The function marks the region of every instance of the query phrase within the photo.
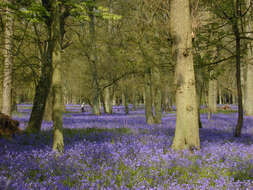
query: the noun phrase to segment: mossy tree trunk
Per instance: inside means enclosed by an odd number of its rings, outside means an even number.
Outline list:
[[[148,68],[145,73],[145,94],[144,92],[145,96],[145,115],[147,124],[152,124],[154,123],[154,119],[152,107],[152,92],[151,75],[151,70],[152,69]]]
[[[52,77],[54,71],[54,89],[52,89],[53,93],[53,119],[55,128],[54,133],[59,133],[60,129],[62,125],[60,117],[62,117],[62,111],[59,110],[59,102],[62,101],[62,88],[60,82],[59,75],[59,65],[61,57],[60,52],[63,45],[65,19],[69,16],[69,10],[59,6],[65,6],[57,0],[55,1],[43,1],[42,5],[49,13],[50,11],[50,16],[46,17],[45,22],[47,30],[47,43],[46,48],[39,46],[42,44],[38,43],[38,47],[40,51],[41,61],[42,59],[41,67],[41,71],[39,81],[36,88],[35,96],[33,102],[33,106],[27,129],[28,132],[38,132],[41,130],[41,126],[45,111],[46,101],[52,85]],[[36,35],[40,35],[36,32],[36,27],[34,26],[35,31]],[[60,144],[54,142],[53,149],[55,149],[55,144]],[[65,108],[61,104],[61,109]],[[56,135],[60,139],[60,135]],[[56,68],[56,62],[58,66]]]
[[[196,68],[196,72],[194,73],[196,73],[195,77],[196,83],[196,96],[197,100],[198,114],[199,128],[202,128],[202,124],[200,118],[201,103],[202,95],[203,90],[204,86],[203,74],[201,70],[197,70]]]
[[[222,104],[222,91],[220,86],[218,86],[218,92],[219,96],[218,94],[219,101],[219,104]]]
[[[135,89],[132,95],[132,102],[133,106],[132,110],[135,111],[136,111],[137,105],[137,95]]]
[[[232,29],[235,37],[236,43],[236,79],[237,87],[238,105],[238,117],[237,124],[235,128],[235,131],[234,136],[236,137],[240,137],[241,135],[241,131],[243,124],[243,108],[242,95],[241,76],[241,48],[240,50],[241,40],[239,26],[239,15],[241,14],[240,11],[240,4],[239,0],[236,0],[235,3],[235,10],[234,8],[235,14],[235,18],[232,19]]]
[[[94,12],[95,8],[93,4],[89,5],[88,4],[89,13],[88,15],[90,20],[89,22],[90,44],[90,56],[89,61],[92,74],[92,104],[93,114],[97,115],[101,115],[100,104],[100,91],[98,78],[97,63],[96,44],[95,17]],[[95,2],[95,0],[92,1]]]
[[[45,121],[52,121],[53,105],[53,95],[52,88],[51,88],[46,101],[46,105],[45,109],[44,118]]]
[[[154,117],[154,123],[159,124],[161,123],[162,117],[162,100],[161,85],[160,72],[158,67],[153,67],[152,72],[153,85],[152,88],[154,96],[154,103],[155,113],[153,117]]]
[[[104,112],[108,114],[112,114],[112,110],[114,94],[114,87],[110,86],[104,89]],[[107,29],[107,34],[109,41],[112,41],[113,39],[113,34],[112,29],[113,25],[112,24],[112,20],[110,19],[108,20]],[[107,61],[110,63],[114,60],[110,58],[114,56],[112,50],[111,43],[107,43],[107,49],[109,56],[107,59]],[[109,12],[112,13],[112,8],[113,8],[112,4],[112,0],[108,0],[108,2]]]
[[[124,85],[123,90],[123,97],[122,98],[124,99],[124,103],[123,101],[124,105],[123,103],[125,110],[125,114],[129,114],[129,104],[128,106],[129,102],[128,87],[128,85]]]
[[[200,147],[199,130],[198,113],[195,83],[194,69],[193,65],[192,44],[192,27],[190,9],[190,1],[186,0],[171,0],[170,5],[170,24],[171,34],[173,42],[173,57],[176,63],[175,77],[176,87],[176,109],[177,107],[176,116],[177,114],[176,123],[176,128],[175,135],[172,146],[173,150],[194,149],[199,149]]]
[[[208,82],[208,106],[209,118],[213,113],[217,112],[217,79],[213,76],[214,72],[215,71],[211,71],[210,74],[210,78]]]
[[[10,12],[8,8],[6,8],[5,11],[6,11],[5,22],[4,41],[4,48],[3,52],[4,56],[4,71],[3,82],[2,101],[2,113],[11,116],[12,106],[12,97],[11,93],[12,89],[12,71],[13,65],[12,46],[12,37],[14,28],[13,27],[14,23],[14,19]],[[5,2],[10,4],[12,2],[9,0],[4,0],[7,1]]]
[[[162,98],[162,105],[163,111],[166,113],[170,113],[168,112],[172,111],[171,98],[169,94],[168,80],[167,82],[166,80],[166,83],[163,89]]]
[[[17,111],[17,94],[16,90],[12,88],[11,93],[12,99],[11,97],[12,102],[11,107],[11,111],[12,113]]]
[[[145,86],[143,92],[143,103],[145,106],[146,102],[146,94],[145,96],[146,90],[146,84],[145,82]],[[146,83],[146,77],[145,79],[146,75],[145,75],[144,79],[145,77],[144,81],[145,80]]]
[[[52,59],[53,43],[51,38],[48,43],[48,49],[44,59],[43,60],[42,64],[42,68],[39,81],[36,87],[35,97],[34,98],[33,102],[33,106],[31,114],[28,125],[27,131],[32,132],[38,132],[41,130],[41,126],[44,114],[46,101],[51,87],[53,69],[52,64]]]
[[[2,99],[2,88],[0,88],[0,110],[2,110],[2,102],[3,104]],[[0,81],[0,85],[2,86],[2,81]]]
[[[53,13],[52,12],[53,18],[53,30],[55,42],[55,47],[53,53],[53,69],[52,86],[51,90],[52,94],[52,116],[54,132],[53,143],[53,150],[61,153],[64,151],[63,130],[63,113],[65,109],[64,100],[63,86],[62,71],[62,62],[61,55],[63,51],[63,47],[64,47],[63,43],[65,31],[65,26],[66,20],[69,15],[69,10],[62,6],[64,6],[65,5],[58,3],[61,2],[56,0],[52,3]],[[65,48],[67,47],[66,45]]]
[[[57,49],[53,55],[53,61],[54,69],[52,83],[52,90],[53,102],[52,107],[53,105],[53,111],[52,115],[54,132],[53,143],[53,149],[54,151],[63,152],[64,148],[63,135],[63,111],[64,107],[63,102],[62,85],[61,74],[61,53],[57,47]]]
[[[135,81],[133,78],[132,83],[133,81],[132,94],[131,92],[132,98],[131,97],[132,106],[132,110],[135,111],[136,111],[137,101],[137,88],[134,83],[135,83]]]

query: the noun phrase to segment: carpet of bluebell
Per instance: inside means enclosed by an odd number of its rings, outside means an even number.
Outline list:
[[[118,189],[126,190],[131,189],[178,190],[176,189],[199,190],[236,189],[240,190],[253,189],[253,117],[245,117],[241,138],[233,138],[233,132],[237,118],[237,113],[217,113],[208,121],[206,113],[200,115],[203,126],[200,130],[201,150],[193,152],[186,151],[176,152],[170,148],[174,136],[176,113],[164,114],[162,124],[156,125],[149,125],[145,123],[144,111],[141,107],[127,115],[124,114],[124,108],[120,106],[114,108],[114,114],[97,116],[92,115],[90,110],[84,113],[80,112],[80,105],[67,105],[64,115],[64,133],[65,153],[60,155],[52,151],[53,136],[52,131],[52,122],[44,122],[41,134],[31,135],[26,134],[15,136],[11,139],[0,138],[0,189],[27,190],[33,189],[40,190],[67,190],[71,189],[76,190],[88,189],[93,190],[99,189],[103,190]],[[13,118],[20,121],[20,127],[24,129],[27,125],[32,105],[23,104],[18,106],[18,111]]]

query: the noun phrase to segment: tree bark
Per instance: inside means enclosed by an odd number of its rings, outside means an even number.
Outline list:
[[[127,89],[127,86],[122,87],[124,88],[123,91],[124,105],[123,103],[125,110],[125,114],[129,114],[129,106],[128,105],[129,101]]]
[[[168,112],[172,111],[172,109],[170,103],[169,90],[168,86],[168,82],[166,80],[166,83],[163,89],[162,98],[162,105],[163,111],[166,113],[170,113]]]
[[[45,106],[48,95],[51,87],[52,79],[53,68],[52,65],[52,56],[54,48],[54,43],[52,38],[51,37],[51,31],[49,31],[48,30],[50,38],[49,36],[48,48],[44,58],[42,60],[42,65],[40,77],[39,81],[36,87],[35,97],[34,97],[32,110],[27,129],[28,132],[36,133],[40,131],[43,118],[45,110]]]
[[[204,85],[203,84],[203,75],[201,71],[199,69],[196,73],[195,78],[196,76],[195,80],[196,78],[196,94],[197,102],[198,112],[198,116],[199,128],[202,128],[202,124],[200,118],[200,108],[201,110],[200,106],[201,106],[202,93]]]
[[[12,97],[11,93],[12,89],[12,72],[13,64],[12,47],[12,37],[14,28],[13,27],[14,23],[14,19],[10,12],[9,14],[9,10],[10,9],[6,8],[6,12],[5,21],[6,21],[4,35],[4,48],[3,52],[4,56],[4,73],[3,82],[2,101],[2,113],[7,114],[5,115],[11,116],[12,106]],[[11,1],[7,0],[6,1],[7,3],[11,3]]]
[[[89,24],[90,42],[90,50],[91,48],[90,54],[91,54],[89,59],[91,71],[92,73],[92,104],[93,114],[97,115],[101,115],[100,104],[100,100],[99,102],[100,96],[100,91],[98,78],[97,63],[97,57],[96,40],[95,25],[94,6],[95,5],[89,5],[88,7],[89,11],[89,15],[88,13],[90,19]],[[92,1],[95,2],[95,0]]]
[[[46,105],[45,109],[44,118],[45,121],[52,121],[53,119],[52,120],[53,106],[53,95],[52,88],[51,88],[46,101]]]
[[[237,87],[238,105],[238,118],[234,136],[236,137],[240,137],[241,135],[241,131],[243,124],[243,111],[242,96],[241,77],[241,62],[240,64],[241,58],[240,59],[241,54],[240,45],[241,44],[240,33],[238,23],[238,19],[240,18],[234,18],[232,28],[235,36],[236,42],[236,79]],[[235,6],[236,15],[240,16],[239,2],[240,1],[236,0],[236,8]]]
[[[214,113],[217,112],[217,81],[213,76],[213,71],[211,71],[210,74],[210,78],[208,84],[208,108],[210,113]]]
[[[117,102],[116,100],[117,98],[114,92],[112,103],[113,106],[116,106],[117,105],[116,101]]]
[[[112,90],[110,88],[112,87],[107,87],[106,89],[105,87],[104,96],[104,105],[105,103],[104,110],[105,108],[105,113],[110,114],[112,114],[112,95],[113,97],[112,92]]]
[[[145,85],[143,92],[143,103],[145,106],[146,102],[146,94],[145,96],[146,91],[146,87]],[[146,80],[146,76],[145,74],[144,80]]]
[[[152,94],[151,77],[151,70],[149,69],[148,68],[145,74],[145,91],[144,96],[145,94],[145,115],[147,124],[154,124],[154,118],[152,108]]]
[[[162,117],[162,99],[161,88],[161,84],[160,73],[159,68],[155,67],[152,70],[153,88],[151,88],[154,92],[154,104],[155,112],[154,119],[154,123],[159,124],[161,123]]]
[[[132,107],[133,105],[132,110],[135,111],[136,111],[137,101],[137,95],[136,90],[138,90],[134,87],[132,94]]]
[[[246,92],[246,100],[244,106],[245,104],[245,114],[249,116],[253,116],[253,64],[252,60],[253,56],[252,47],[250,48],[248,48],[247,57],[248,55],[247,75]]]
[[[0,110],[2,110],[2,105],[3,101],[2,100],[2,95],[3,97],[2,92],[3,88],[0,88]],[[0,81],[0,85],[2,86],[2,81]]]
[[[54,132],[53,143],[53,150],[55,151],[62,152],[64,151],[63,132],[63,117],[62,119],[64,106],[63,103],[62,85],[61,74],[61,64],[60,66],[61,60],[61,52],[58,50],[54,51],[53,60],[54,69],[52,83],[53,106],[53,113],[52,115]]]
[[[25,129],[29,132],[35,133],[40,132],[45,110],[46,102],[52,84],[53,66],[53,54],[57,54],[57,51],[60,51],[61,42],[60,42],[63,38],[64,32],[61,31],[60,14],[59,5],[59,1],[49,1],[51,2],[42,1],[42,4],[46,10],[50,12],[50,16],[45,18],[45,22],[47,30],[47,45],[44,51],[40,50],[42,63],[41,64],[41,71],[39,81],[36,87],[35,97],[34,97],[32,110],[27,129]],[[40,49],[44,49],[41,46]]]
[[[246,97],[244,106],[245,108],[245,114],[249,116],[253,116],[253,51],[252,42],[249,41],[247,44],[247,56],[246,61],[247,59],[247,63],[246,68],[247,66],[246,73],[247,77],[245,93],[245,97]],[[252,21],[249,15],[248,19],[249,19],[247,24],[246,27],[247,32],[253,31],[251,26],[253,22]],[[251,6],[250,4],[250,0],[247,0],[247,7]],[[252,37],[253,35],[251,34],[247,34],[248,37]],[[252,9],[250,9],[249,13],[250,13]]]
[[[12,101],[11,106],[11,111],[12,113],[17,111],[17,94],[15,90],[13,89],[12,88],[11,93],[12,99],[11,97]]]
[[[222,104],[222,91],[220,86],[218,87],[219,97],[219,104]]]
[[[171,0],[170,5],[170,24],[171,34],[173,42],[173,57],[176,62],[175,78],[176,88],[176,106],[177,110],[176,127],[175,135],[172,146],[173,150],[180,150],[187,149],[191,150],[200,148],[199,130],[198,113],[195,82],[194,69],[193,65],[192,44],[192,26],[190,12],[190,5],[188,0]]]

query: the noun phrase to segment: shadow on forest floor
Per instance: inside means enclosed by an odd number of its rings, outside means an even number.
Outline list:
[[[175,130],[175,121],[176,119],[175,114],[169,114],[164,118],[161,125],[154,125],[150,126],[146,124],[144,115],[138,117],[135,115],[115,114],[110,116],[106,115],[102,115],[102,117],[94,116],[86,117],[83,115],[76,113],[69,117],[64,117],[64,141],[66,146],[70,146],[75,144],[84,140],[87,141],[99,143],[107,142],[118,141],[121,136],[128,135],[133,136],[133,138],[141,138],[146,135],[159,137],[160,136],[166,136],[169,138],[173,138]],[[253,118],[247,117],[245,120],[243,130],[242,137],[238,138],[233,137],[233,132],[236,122],[235,114],[214,114],[210,121],[207,120],[207,114],[201,114],[201,118],[203,126],[200,130],[200,136],[201,142],[206,141],[210,143],[220,143],[233,142],[246,145],[249,145],[253,143],[253,137],[252,130],[248,132],[248,131],[253,124]],[[12,150],[22,151],[33,149],[42,149],[52,145],[53,139],[53,132],[52,127],[42,131],[38,134],[26,134],[15,136],[11,140],[0,138],[0,146],[10,146]]]

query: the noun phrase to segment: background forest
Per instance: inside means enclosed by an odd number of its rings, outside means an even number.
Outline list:
[[[1,0],[0,5],[0,103],[1,112],[18,120],[24,133],[11,140],[0,138],[0,187],[16,189],[20,188],[83,189],[91,188],[98,189],[178,189],[245,189],[253,187],[252,156],[253,148],[252,144],[253,88],[253,50],[252,43],[253,5],[251,0],[102,0]],[[25,179],[8,168],[14,168],[25,171]],[[28,161],[23,158],[18,161],[24,153]],[[31,151],[38,151],[35,156]],[[47,173],[51,167],[51,174]],[[66,167],[60,165],[61,161]],[[43,164],[44,157],[47,161]],[[50,181],[45,179],[50,176]]]

